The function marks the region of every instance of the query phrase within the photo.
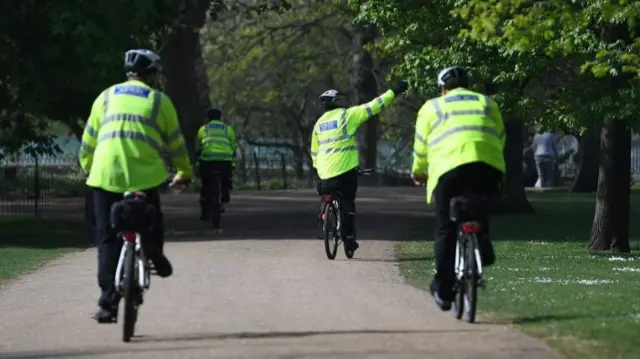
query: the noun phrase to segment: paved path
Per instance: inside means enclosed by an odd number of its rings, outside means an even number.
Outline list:
[[[345,260],[342,252],[334,262],[326,259],[321,241],[311,239],[315,234],[313,220],[318,200],[307,192],[238,195],[225,218],[228,229],[223,238],[214,240],[196,219],[195,207],[188,208],[187,200],[195,202],[195,196],[170,196],[165,199],[167,215],[172,221],[167,250],[175,265],[175,276],[165,280],[155,279],[141,312],[136,332],[141,335],[129,344],[121,343],[121,325],[95,325],[89,318],[95,306],[95,249],[67,256],[0,290],[0,358],[166,358],[328,359],[489,358],[560,358],[534,339],[502,326],[482,324],[470,325],[457,321],[449,314],[438,311],[427,294],[403,283],[392,258],[393,241],[401,239],[408,229],[415,228],[426,217],[422,191],[414,189],[363,189],[358,202],[361,247],[354,260]]]

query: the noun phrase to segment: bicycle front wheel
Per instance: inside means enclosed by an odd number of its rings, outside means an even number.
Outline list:
[[[465,258],[465,291],[464,296],[466,321],[470,323],[474,323],[476,318],[477,300],[477,291],[479,275],[478,270],[478,265],[475,254],[478,243],[476,235],[471,235],[468,239],[464,254]]]
[[[336,256],[339,243],[338,240],[338,235],[336,227],[337,222],[336,211],[335,207],[330,203],[325,203],[322,213],[324,214],[325,219],[323,225],[323,235],[325,250],[328,259],[333,260]]]
[[[123,342],[129,342],[134,335],[135,323],[137,319],[137,303],[138,291],[137,272],[135,267],[136,261],[135,244],[130,242],[125,243],[126,249],[124,261],[124,278],[123,282],[124,290],[124,309],[123,332]]]

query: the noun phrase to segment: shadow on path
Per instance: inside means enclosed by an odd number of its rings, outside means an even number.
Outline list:
[[[197,345],[191,345],[150,348],[142,348],[138,345],[182,342],[193,342],[213,340],[226,340],[233,339],[244,340],[249,339],[264,340],[281,338],[286,339],[301,338],[314,336],[357,335],[372,335],[417,334],[434,335],[458,333],[480,332],[485,329],[478,327],[473,329],[441,330],[363,330],[311,331],[269,332],[210,333],[185,334],[174,336],[144,336],[134,337],[131,343],[88,349],[61,351],[56,350],[27,352],[3,355],[3,358],[22,359],[87,357],[114,354],[124,354],[129,353],[135,348],[136,352],[158,352],[169,351],[176,352],[184,350],[200,349],[204,347]],[[354,350],[353,354],[372,354],[368,351],[363,352]],[[211,348],[210,343],[204,348]],[[393,353],[391,352],[379,352],[383,353]],[[333,352],[332,357],[337,353]],[[403,349],[402,353],[407,353]]]

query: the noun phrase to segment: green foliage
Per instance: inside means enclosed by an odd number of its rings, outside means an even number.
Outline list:
[[[217,105],[224,108],[226,116],[232,118],[240,136],[250,141],[263,143],[265,138],[278,140],[269,144],[307,151],[311,128],[319,114],[315,99],[320,92],[330,88],[348,89],[348,72],[344,70],[348,59],[350,41],[347,27],[349,19],[339,14],[338,7],[327,1],[302,1],[294,4],[286,12],[270,11],[257,16],[253,14],[239,15],[233,12],[221,17],[214,23],[210,23],[202,37],[205,60],[209,65],[209,77],[212,97]]]
[[[640,3],[636,1],[592,1],[570,2],[559,0],[541,2],[516,0],[496,1],[492,0],[394,1],[375,0],[369,1],[350,0],[350,4],[359,11],[357,20],[376,24],[384,36],[376,47],[382,54],[396,56],[403,55],[403,60],[394,67],[393,72],[410,79],[414,90],[431,95],[436,95],[435,77],[438,70],[454,64],[469,67],[475,88],[489,92],[498,85],[499,91],[496,96],[506,118],[521,118],[555,128],[579,128],[632,117],[640,110],[640,105],[636,98],[638,84],[630,79],[639,77],[640,61],[637,17],[640,13]]]
[[[33,0],[15,2],[3,2],[0,6],[0,121],[1,126],[0,141],[6,150],[16,150],[23,142],[32,140],[47,145],[35,134],[52,120],[66,123],[73,127],[80,127],[78,119],[87,117],[92,101],[103,88],[122,78],[121,66],[123,53],[131,47],[153,47],[153,39],[159,37],[178,13],[182,0],[130,1],[118,0],[100,3],[84,0],[66,0],[44,3]]]

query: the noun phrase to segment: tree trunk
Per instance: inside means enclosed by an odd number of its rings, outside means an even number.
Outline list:
[[[200,41],[195,43],[195,64],[196,84],[200,102],[202,107],[205,109],[212,107],[210,96],[210,91],[209,82],[208,78],[206,65],[204,60],[202,48]]]
[[[524,143],[523,132],[523,123],[519,120],[509,120],[505,122],[506,141],[505,152],[505,158],[507,174],[506,183],[503,185],[506,186],[506,196],[499,202],[494,205],[492,209],[492,213],[507,214],[515,214],[534,213],[534,209],[527,200],[524,184],[523,161],[523,147]]]
[[[364,46],[373,42],[376,35],[376,27],[368,24],[356,26],[355,33],[353,39],[353,51],[351,75],[352,86],[355,92],[355,99],[356,103],[360,104],[368,102],[375,98],[378,93],[377,81],[374,72],[374,66],[373,59],[370,53],[364,49]],[[368,120],[358,131],[358,138],[360,153],[360,158],[361,166],[367,168],[376,168],[377,162],[377,153],[378,131],[379,122],[377,116]]]
[[[198,85],[201,74],[196,73],[196,66],[201,58],[199,29],[204,25],[209,4],[208,0],[187,0],[185,9],[177,25],[173,27],[167,37],[162,52],[163,62],[167,79],[166,84],[166,91],[173,101],[180,119],[181,127],[184,134],[187,148],[192,159],[195,157],[194,145],[197,132],[200,126],[205,123],[205,109],[203,105],[201,92]]]
[[[580,139],[579,150],[577,155],[578,161],[578,167],[575,179],[570,190],[571,192],[582,193],[588,193],[597,191],[598,181],[598,160],[600,148],[600,138],[601,132],[600,127],[596,129],[588,129]]]
[[[613,124],[603,127],[601,133],[599,167],[599,174],[597,186],[595,213],[587,249],[594,250],[608,250],[626,253],[630,252],[629,238],[630,192],[629,180],[630,176],[631,129],[622,121],[617,121]]]

